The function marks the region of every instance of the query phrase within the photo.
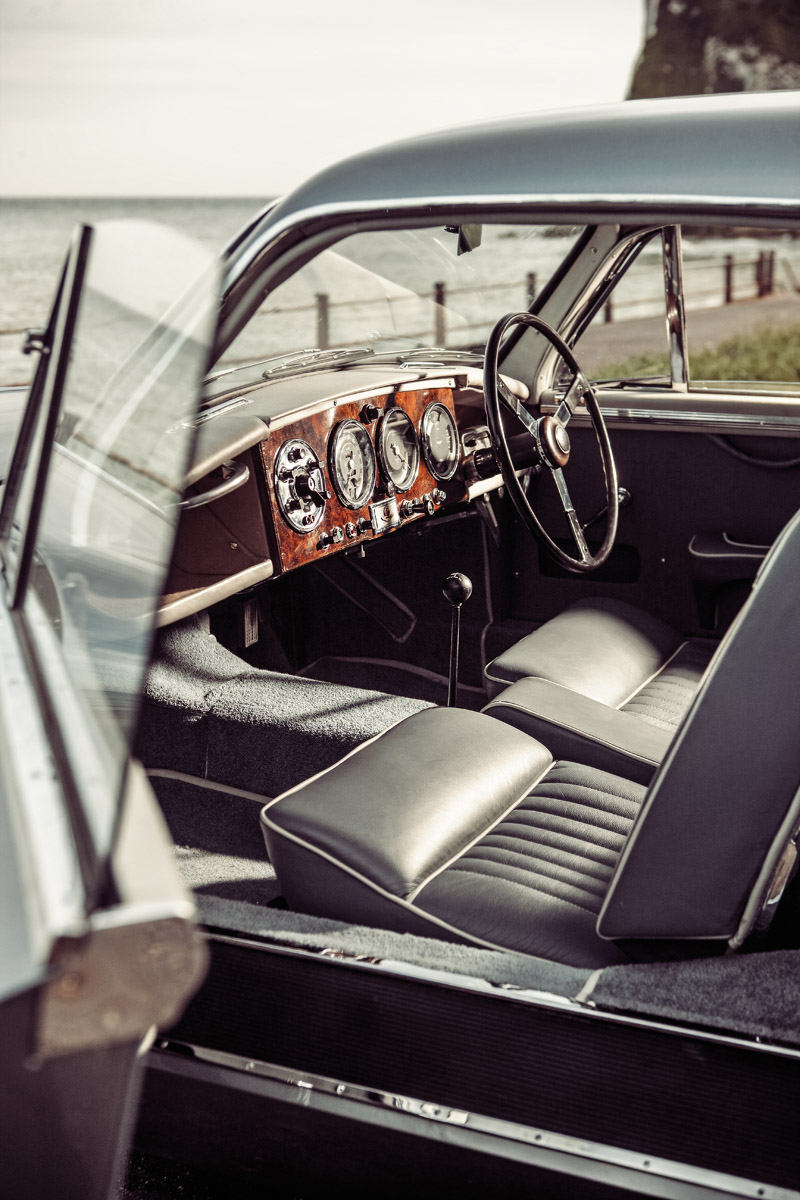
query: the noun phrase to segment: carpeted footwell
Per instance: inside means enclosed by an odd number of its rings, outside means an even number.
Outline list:
[[[209,633],[201,617],[162,630],[147,684],[136,752],[145,766],[171,769],[274,796],[337,761],[356,746],[429,704],[420,700],[252,668],[220,645]]]

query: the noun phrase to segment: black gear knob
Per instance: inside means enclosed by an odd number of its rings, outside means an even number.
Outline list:
[[[454,572],[447,576],[443,583],[442,588],[443,595],[454,608],[460,608],[462,604],[470,598],[473,588],[471,580],[464,574],[460,572]]]

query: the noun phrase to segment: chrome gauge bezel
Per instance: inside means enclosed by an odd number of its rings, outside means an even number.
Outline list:
[[[281,515],[290,527],[298,533],[307,534],[316,529],[322,521],[325,510],[326,487],[322,466],[317,455],[305,440],[293,438],[283,443],[275,458],[273,474],[274,492]],[[316,499],[309,494],[304,496],[298,488],[298,483],[302,478],[307,493],[312,489]]]
[[[365,427],[358,420],[346,419],[336,426],[329,440],[328,453],[328,464],[330,476],[336,496],[344,507],[354,511],[366,506],[374,491],[377,474],[375,454],[371,439]],[[343,440],[348,434],[354,436],[357,442],[363,470],[362,486],[356,496],[349,496],[346,490],[347,481],[342,478],[337,460],[337,453]]]
[[[394,486],[397,492],[404,493],[410,490],[418,478],[420,462],[420,448],[418,435],[411,419],[404,409],[396,407],[386,410],[380,422],[376,437],[376,447],[383,477]],[[410,462],[399,471],[388,450],[388,435],[400,426],[410,435],[410,439],[404,440],[411,452]]]
[[[422,449],[425,463],[431,475],[437,480],[446,481],[454,476],[458,467],[460,458],[458,429],[453,415],[448,407],[440,401],[433,401],[426,407],[421,420],[420,430]],[[452,435],[454,449],[451,463],[445,467],[434,453],[431,440],[431,422],[435,413],[443,415],[449,425]]]

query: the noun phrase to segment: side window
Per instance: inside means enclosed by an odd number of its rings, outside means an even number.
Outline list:
[[[575,349],[579,362],[592,380],[647,379],[652,382],[670,384],[670,370],[666,326],[665,287],[661,238],[656,236],[647,243],[615,287],[609,298],[577,342]]]
[[[800,383],[800,232],[735,227],[728,229],[684,226],[682,231],[684,288],[690,380],[693,388],[717,388],[723,383],[762,382],[786,385]]]

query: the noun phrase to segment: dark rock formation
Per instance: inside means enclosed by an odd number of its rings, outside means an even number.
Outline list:
[[[644,0],[648,12],[644,47],[634,71],[628,98],[800,88],[800,0]]]

